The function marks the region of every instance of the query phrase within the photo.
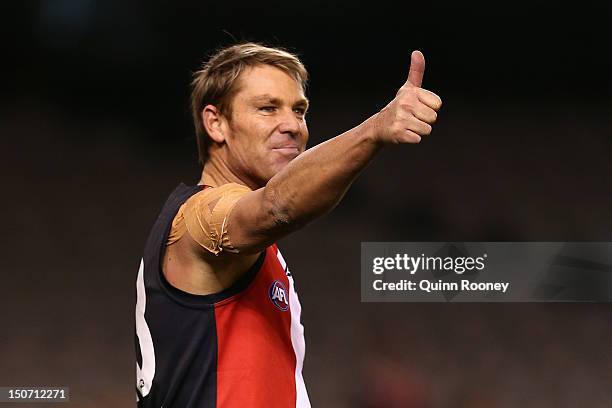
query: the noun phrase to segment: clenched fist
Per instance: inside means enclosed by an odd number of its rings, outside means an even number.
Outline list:
[[[421,88],[425,67],[425,60],[423,54],[419,51],[412,51],[411,62],[407,81],[399,90],[395,98],[376,115],[377,133],[378,140],[385,144],[391,143],[395,144],[404,143],[419,143],[422,137],[430,134],[432,130],[432,124],[437,120],[437,112],[442,104],[440,97],[428,90]]]

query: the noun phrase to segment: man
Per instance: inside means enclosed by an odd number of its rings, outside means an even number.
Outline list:
[[[418,50],[412,53],[408,80],[386,107],[356,127],[311,149],[305,150],[308,134],[305,116],[309,105],[305,95],[306,71],[296,56],[282,50],[245,42],[218,51],[193,77],[192,105],[200,156],[204,168],[197,186],[180,185],[169,197],[149,236],[137,280],[137,303],[136,307],[137,387],[139,407],[310,407],[301,371],[305,350],[299,303],[291,274],[275,243],[280,238],[302,227],[335,207],[359,173],[384,145],[404,143],[417,143],[432,130],[441,102],[438,96],[420,87],[424,71],[424,57]]]

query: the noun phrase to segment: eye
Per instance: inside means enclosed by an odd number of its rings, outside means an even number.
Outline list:
[[[259,110],[264,112],[271,113],[275,111],[276,109],[276,107],[274,106],[262,106],[264,107],[260,107]]]
[[[295,108],[293,111],[299,115],[301,116],[305,116],[306,112],[306,109],[302,108]]]

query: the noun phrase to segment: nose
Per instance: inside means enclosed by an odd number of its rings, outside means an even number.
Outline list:
[[[301,129],[303,121],[299,119],[296,115],[296,113],[291,110],[289,112],[285,112],[281,117],[278,127],[279,132],[290,135],[290,136],[295,138],[301,133]]]

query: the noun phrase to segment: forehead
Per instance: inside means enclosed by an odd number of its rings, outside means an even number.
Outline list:
[[[241,99],[248,99],[259,96],[266,95],[270,95],[277,98],[300,99],[304,99],[304,93],[299,82],[283,70],[270,65],[257,65],[259,66],[249,67],[243,72],[238,79],[238,93],[235,95]]]

